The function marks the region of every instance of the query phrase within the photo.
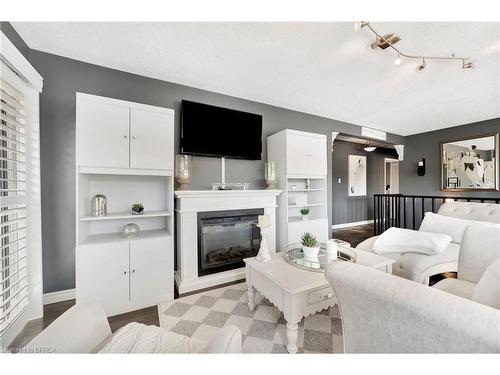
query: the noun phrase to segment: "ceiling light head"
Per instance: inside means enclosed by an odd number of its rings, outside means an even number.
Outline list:
[[[473,63],[469,61],[463,60],[463,66],[462,64],[463,69],[470,69],[474,67]]]
[[[368,22],[364,21],[356,21],[354,24],[354,29],[355,31],[359,31],[362,28],[368,25]]]
[[[374,151],[377,147],[373,146],[366,146],[368,147],[364,147],[364,149],[366,152],[370,152]]]
[[[376,42],[372,43],[371,47],[374,49],[378,47],[384,50],[389,47],[395,44],[402,39],[394,32],[389,34],[385,35],[381,38],[377,38]]]
[[[402,59],[399,53],[398,56],[394,61],[394,65],[398,66],[401,65],[402,61]]]
[[[422,59],[422,64],[418,65],[416,69],[417,71],[421,71],[425,69],[426,68],[426,64],[425,59]]]

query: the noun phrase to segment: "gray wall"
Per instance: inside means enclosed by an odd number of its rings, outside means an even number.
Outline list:
[[[363,150],[364,145],[341,141],[335,141],[333,145],[332,162],[332,224],[338,224],[349,223],[369,220],[373,219],[373,202],[372,198],[373,194],[384,192],[384,158],[397,158],[397,154],[394,150],[379,148],[372,152],[367,152]],[[367,157],[367,195],[362,197],[348,197],[348,155],[361,155]],[[338,178],[341,178],[341,184],[338,183]]]
[[[471,137],[500,132],[500,118],[490,120],[419,134],[405,137],[404,161],[400,165],[400,191],[406,194],[429,195],[444,195],[478,197],[500,197],[500,192],[444,192],[440,191],[440,168],[439,145],[440,141],[447,141],[465,137]],[[426,172],[425,176],[419,177],[416,172],[417,164],[422,158],[426,158]]]
[[[286,128],[303,130],[327,135],[330,143],[332,130],[354,135],[360,135],[360,127],[355,125],[254,102],[106,68],[38,51],[31,50],[31,63],[44,79],[44,87],[40,102],[41,114],[42,203],[44,293],[74,288],[75,261],[74,256],[75,234],[74,222],[75,212],[75,167],[74,163],[75,117],[75,92],[81,92],[176,109],[176,150],[178,150],[179,114],[181,100],[186,99],[256,113],[263,115],[263,139],[269,135]],[[226,167],[228,181],[248,181],[255,188],[262,188],[264,184],[263,177],[266,153],[264,141],[263,161],[228,160]],[[193,189],[209,188],[210,184],[220,180],[220,160],[211,158],[195,158],[193,162]],[[389,135],[389,142],[402,143],[404,138],[396,135]],[[332,166],[331,156],[329,152],[328,169]],[[329,218],[331,224],[331,202],[329,202]]]

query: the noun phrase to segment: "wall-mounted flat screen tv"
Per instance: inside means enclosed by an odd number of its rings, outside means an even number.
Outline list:
[[[221,157],[254,160],[260,160],[262,153],[262,115],[250,113],[184,100],[182,104],[181,135],[180,145],[182,154],[188,154],[200,156]]]

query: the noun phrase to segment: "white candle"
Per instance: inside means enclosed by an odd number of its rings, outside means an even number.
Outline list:
[[[332,239],[326,242],[326,252],[328,256],[328,258],[333,260],[337,258],[337,253],[338,245],[336,241]]]
[[[261,228],[266,228],[270,226],[269,217],[268,215],[259,215],[258,218],[258,226]]]

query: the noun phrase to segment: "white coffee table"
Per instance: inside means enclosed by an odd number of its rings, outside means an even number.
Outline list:
[[[253,258],[244,259],[246,266],[246,281],[248,288],[248,306],[252,312],[255,307],[255,290],[257,290],[282,312],[286,321],[287,349],[289,353],[297,353],[298,324],[304,317],[334,306],[337,302],[331,286],[327,280],[324,273],[308,271],[295,267],[284,260],[284,253],[273,254],[271,261],[267,262],[260,262]],[[391,273],[394,259],[389,258],[357,249],[351,249],[357,254],[356,263],[386,272]]]

